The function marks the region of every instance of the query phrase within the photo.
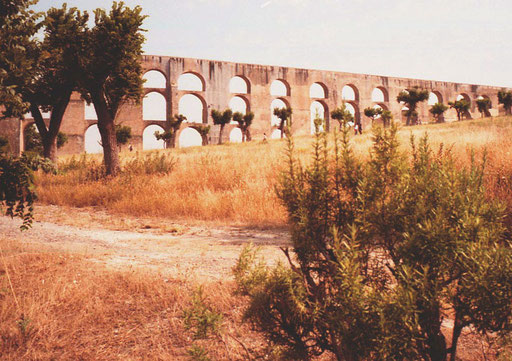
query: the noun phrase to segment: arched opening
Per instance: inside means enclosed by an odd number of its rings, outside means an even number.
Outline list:
[[[239,76],[236,76],[230,79],[229,88],[230,93],[241,94],[249,94],[250,92],[249,82],[245,79]]]
[[[162,140],[158,140],[155,136],[155,132],[164,132],[164,129],[160,126],[156,125],[152,124],[154,125],[150,125],[144,129],[143,134],[143,150],[165,149],[165,142]]]
[[[357,89],[354,85],[350,84],[346,85],[342,88],[342,99],[346,101],[358,101],[359,99],[359,93]]]
[[[84,112],[85,120],[97,120],[97,115],[93,104],[92,103],[90,104],[85,103]]]
[[[205,89],[205,83],[203,79],[198,75],[194,73],[183,73],[178,79],[178,90],[185,91],[204,91]]]
[[[143,101],[143,120],[166,120],[167,107],[167,103],[165,97],[161,94],[157,92],[150,92],[144,96]]]
[[[387,92],[385,88],[380,86],[378,87],[376,87],[372,92],[372,96],[371,94],[372,101],[377,103],[382,102],[387,102],[389,101]]]
[[[240,128],[236,127],[237,128],[233,128],[229,135],[229,141],[232,143],[241,143],[242,141],[242,133]]]
[[[201,146],[202,144],[202,138],[200,134],[196,129],[189,127],[186,128],[182,130],[179,136],[179,147],[182,148],[196,146]]]
[[[178,109],[179,113],[183,115],[187,118],[187,122],[192,123],[204,123],[204,113],[205,105],[203,100],[198,95],[194,94],[186,94],[179,99]]]
[[[143,79],[147,81],[144,82],[144,88],[166,88],[166,78],[164,74],[159,71],[155,70],[150,70],[144,74]]]
[[[274,80],[271,85],[270,88],[270,92],[272,96],[289,96],[290,94],[290,88],[288,84],[283,80]]]
[[[327,98],[327,89],[325,85],[321,83],[316,82],[310,86],[310,98],[323,99]]]
[[[325,105],[321,102],[317,101],[313,101],[311,104],[310,109],[310,114],[311,134],[315,134],[315,119],[318,118],[323,119],[323,124],[319,127],[319,131],[323,131],[327,126],[326,121],[326,116],[327,110]]]
[[[232,113],[239,112],[243,114],[247,114],[246,113],[248,109],[248,103],[245,98],[238,96],[236,96],[231,99],[229,103],[229,108],[234,112]]]
[[[271,104],[271,126],[279,126],[280,124],[280,119],[276,116],[274,114],[274,109],[279,108],[287,108],[288,104],[282,99],[277,98],[279,99],[274,99]]]
[[[271,134],[270,139],[281,139],[281,131],[278,129],[274,129],[272,133]]]
[[[96,124],[92,124],[94,125],[89,126],[86,131],[84,137],[84,147],[86,153],[103,153],[103,148],[101,142],[101,138],[99,130]]]
[[[353,102],[346,102],[345,104],[346,110],[350,112],[354,118],[354,120],[359,120],[359,111],[357,105]]]
[[[442,97],[440,93],[436,91],[429,92],[428,105],[431,106],[437,103],[442,103],[443,101]]]

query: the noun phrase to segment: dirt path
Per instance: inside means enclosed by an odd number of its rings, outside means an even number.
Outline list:
[[[32,248],[40,246],[42,250],[49,252],[54,251],[82,254],[95,261],[104,263],[109,267],[117,269],[143,268],[159,272],[170,277],[206,280],[226,279],[232,277],[231,270],[244,246],[250,243],[260,246],[262,254],[270,265],[284,258],[278,248],[287,245],[290,235],[284,230],[258,230],[241,227],[224,227],[204,225],[190,225],[173,223],[163,220],[116,217],[99,210],[64,208],[49,206],[39,206],[36,211],[35,222],[29,231],[19,232],[20,221],[0,216],[0,237],[9,240],[18,240]]]

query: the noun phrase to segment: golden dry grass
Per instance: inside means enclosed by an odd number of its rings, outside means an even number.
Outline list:
[[[286,214],[275,194],[274,189],[285,163],[285,142],[277,140],[266,143],[254,142],[243,144],[212,145],[205,147],[160,151],[178,160],[174,171],[168,175],[151,175],[123,176],[110,180],[84,181],[74,172],[56,176],[40,174],[38,178],[37,189],[40,201],[44,203],[79,207],[100,206],[115,214],[127,214],[135,216],[151,216],[190,221],[210,221],[221,223],[266,226],[283,226],[286,222]],[[512,203],[512,198],[507,190],[503,193],[504,185],[508,186],[512,168],[512,117],[500,117],[441,124],[435,124],[401,128],[399,134],[403,148],[408,149],[410,134],[420,137],[427,131],[432,145],[436,147],[441,143],[451,148],[462,164],[469,160],[470,148],[480,152],[486,147],[489,154],[489,174],[493,176],[490,187],[494,193]],[[353,138],[354,151],[361,157],[367,157],[371,141],[371,131]],[[306,162],[311,152],[312,137],[299,137],[295,139],[297,156]],[[125,163],[135,155],[123,152],[122,158]]]

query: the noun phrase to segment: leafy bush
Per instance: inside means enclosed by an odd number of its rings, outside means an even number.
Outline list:
[[[34,171],[41,170],[45,173],[50,174],[56,174],[57,170],[53,163],[50,159],[41,157],[39,154],[31,152],[23,152],[21,159],[30,169]]]
[[[246,318],[267,335],[271,344],[284,347],[287,359],[308,360],[325,352],[331,352],[337,360],[438,360],[455,359],[458,340],[463,328],[472,327],[482,333],[495,332],[507,333],[512,329],[512,250],[503,225],[503,206],[486,198],[483,183],[485,158],[479,163],[473,157],[469,168],[459,168],[450,153],[441,148],[435,153],[430,147],[426,136],[417,141],[411,139],[411,158],[400,152],[395,125],[387,130],[375,129],[369,162],[363,163],[354,156],[350,146],[348,131],[344,126],[341,136],[334,134],[334,148],[330,150],[325,133],[317,133],[311,166],[303,167],[294,159],[293,140],[288,140],[288,169],[282,176],[277,192],[289,212],[293,250],[284,249],[290,267],[280,265],[272,269],[263,267],[251,250],[243,252],[234,273],[240,291],[249,296],[250,304],[246,313]],[[444,335],[440,326],[448,313],[454,317],[453,335]]]
[[[219,333],[223,318],[221,314],[214,310],[212,306],[208,305],[202,287],[201,287],[193,294],[192,305],[188,309],[184,310],[184,316],[185,328],[192,331],[194,339],[204,339],[208,338],[210,334],[217,334]]]

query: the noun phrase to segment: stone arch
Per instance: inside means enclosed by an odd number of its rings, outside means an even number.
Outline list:
[[[240,75],[238,75],[231,78],[229,85],[229,89],[230,93],[239,94],[249,94],[250,92],[250,83],[248,79],[247,78]]]
[[[183,115],[187,118],[187,122],[192,123],[206,123],[206,114],[207,108],[206,103],[202,97],[197,94],[189,93],[182,96],[179,101],[178,106],[178,113]]]
[[[289,104],[287,100],[282,98],[277,98],[272,101],[270,108],[271,114],[271,126],[279,126],[280,122],[280,119],[276,116],[274,114],[274,109],[278,108],[282,108],[284,107],[289,108]]]
[[[384,103],[389,102],[389,96],[388,92],[385,87],[381,86],[378,86],[373,89],[371,96],[373,102],[378,103]]]
[[[428,104],[430,106],[431,106],[437,103],[443,103],[443,98],[440,92],[434,90],[429,93]]]
[[[356,102],[352,101],[347,101],[345,102],[346,110],[347,110],[351,113],[354,118],[354,120],[360,120],[360,115],[359,108]]]
[[[322,131],[326,128],[323,127],[329,128],[328,121],[328,108],[327,106],[324,102],[316,100],[311,103],[310,110],[310,130],[311,134],[315,134],[315,126],[314,121],[317,116],[320,118],[324,120],[324,125],[320,129],[320,131]]]
[[[154,69],[152,69],[148,71],[143,75],[143,79],[146,80],[144,84],[144,88],[166,88],[167,85],[167,81],[166,76],[162,71]]]
[[[84,119],[87,120],[96,120],[98,119],[97,116],[94,106],[92,103],[90,104],[85,103],[84,110]]]
[[[165,98],[161,93],[157,92],[150,92],[145,95],[143,99],[143,120],[161,120],[165,121],[167,118],[167,102]]]
[[[101,136],[97,124],[93,124],[86,129],[84,136],[84,149],[86,153],[103,153],[103,148],[101,144]]]
[[[359,101],[359,92],[356,86],[352,84],[346,84],[342,89],[342,99],[346,101],[352,101],[356,102]]]
[[[325,84],[318,82],[314,82],[310,87],[309,93],[310,97],[310,98],[319,99],[323,99],[327,98],[328,90]]]
[[[151,124],[144,129],[142,137],[143,141],[143,150],[165,149],[165,142],[162,140],[157,140],[154,134],[156,131],[160,132],[164,132],[164,129],[160,126],[155,124]]]
[[[195,128],[191,127],[187,127],[180,132],[178,139],[178,144],[180,148],[190,147],[195,146],[201,146],[202,144],[202,138],[200,134]]]
[[[273,96],[279,96],[277,97],[286,96],[290,96],[291,91],[290,89],[290,85],[285,80],[281,79],[276,79],[271,83],[270,90],[270,94]]]
[[[244,114],[245,114],[250,110],[249,105],[250,107],[249,101],[244,97],[240,96],[236,96],[232,98],[231,99],[229,103],[229,107],[233,112],[240,112]]]
[[[242,133],[240,128],[236,127],[232,129],[229,135],[229,141],[232,143],[241,143],[242,141]]]
[[[185,91],[197,91],[201,92],[205,90],[206,84],[204,78],[200,74],[193,72],[185,72],[179,76],[178,81],[178,90]]]

